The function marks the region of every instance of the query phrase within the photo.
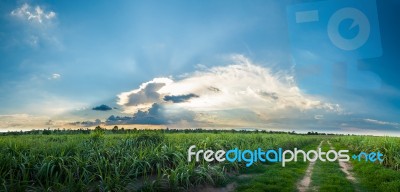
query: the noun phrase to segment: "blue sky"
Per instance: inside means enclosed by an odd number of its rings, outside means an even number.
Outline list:
[[[331,15],[330,8],[348,6],[344,1],[336,1],[332,7],[329,1],[307,4],[301,1],[86,1],[82,2],[60,1],[4,1],[0,2],[0,101],[0,127],[4,130],[17,129],[70,127],[123,124],[127,127],[148,124],[161,127],[207,127],[214,128],[253,127],[277,130],[314,131],[371,134],[398,134],[400,127],[400,81],[396,72],[400,70],[396,56],[399,49],[399,28],[394,25],[395,18],[399,18],[399,3],[394,0],[365,3],[354,2],[354,6],[366,12],[372,30],[370,37],[379,32],[378,41],[366,45],[350,53],[337,52],[335,48],[324,46],[330,43],[325,31],[327,19]],[[309,28],[297,27],[291,20],[296,6],[306,10],[319,10],[320,21]],[[366,71],[378,81],[361,80],[356,74]],[[359,28],[348,30],[347,38],[352,38]],[[340,25],[344,34],[350,22]],[[312,72],[306,70],[317,70],[317,76]],[[383,54],[375,54],[379,48]],[[355,82],[351,87],[348,82]]]

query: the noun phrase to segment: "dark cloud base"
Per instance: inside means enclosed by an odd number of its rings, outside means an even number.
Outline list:
[[[144,111],[140,110],[131,116],[125,116],[123,117],[111,115],[105,122],[107,125],[128,124],[143,124],[160,125],[173,124],[182,121],[190,122],[194,122],[195,116],[194,112],[186,110],[181,110],[174,112],[166,113],[166,107],[162,104],[154,103],[148,111]]]
[[[97,106],[93,108],[92,109],[92,110],[101,111],[107,111],[112,110],[112,108],[108,106],[103,104],[104,105]]]
[[[87,121],[77,122],[69,123],[69,125],[77,126],[88,127],[97,126],[101,124],[102,123],[101,120],[97,119],[94,121]]]
[[[163,108],[162,106],[156,103],[154,103],[151,108],[147,111],[142,111],[140,110],[137,112],[131,117],[127,117],[127,116],[123,117],[111,115],[106,121],[106,124],[110,125],[119,124],[151,124],[156,125],[167,124],[167,121],[162,114],[161,111]]]
[[[190,94],[182,95],[175,95],[177,96],[172,95],[168,95],[164,97],[164,101],[172,101],[174,103],[180,103],[185,102],[191,99],[191,98],[195,98],[199,97],[198,95],[191,93]]]

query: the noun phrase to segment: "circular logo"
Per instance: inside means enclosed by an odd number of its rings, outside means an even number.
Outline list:
[[[329,20],[328,25],[328,35],[332,43],[337,47],[343,50],[349,51],[357,49],[366,43],[369,37],[370,33],[370,24],[368,19],[364,13],[357,9],[349,7],[347,7],[339,10],[334,13]],[[345,38],[340,34],[339,27],[340,23],[346,19],[351,19],[353,22],[350,29],[354,27],[359,26],[359,30],[358,34],[354,37],[349,39]]]

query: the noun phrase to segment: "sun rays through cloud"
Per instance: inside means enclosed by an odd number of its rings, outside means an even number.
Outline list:
[[[206,124],[212,122],[218,125],[227,123],[218,122],[218,119],[224,119],[228,118],[232,122],[236,122],[244,116],[256,116],[245,123],[251,125],[255,118],[259,122],[267,122],[276,118],[287,117],[295,117],[297,113],[301,113],[313,110],[321,111],[321,113],[338,113],[342,110],[339,104],[333,104],[316,95],[308,95],[301,91],[297,86],[293,76],[290,72],[282,71],[274,72],[270,69],[254,63],[248,58],[242,55],[232,55],[230,59],[232,64],[201,69],[185,75],[183,78],[163,77],[154,78],[150,81],[141,84],[139,88],[118,94],[118,104],[123,108],[124,113],[131,114],[141,111],[151,110],[154,104],[163,106],[162,111],[163,117],[167,118],[176,111],[190,111],[196,117],[191,120],[197,123],[202,122]],[[225,115],[235,111],[242,111],[242,114],[232,115]]]

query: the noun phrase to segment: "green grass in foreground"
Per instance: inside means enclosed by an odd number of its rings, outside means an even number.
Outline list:
[[[34,135],[0,136],[0,190],[5,191],[13,190],[18,191],[186,191],[202,185],[221,186],[228,182],[229,175],[244,167],[243,163],[192,161],[187,162],[187,150],[192,145],[196,145],[198,150],[227,150],[235,148],[244,149],[255,149],[259,147],[270,149],[282,148],[287,149],[309,145],[317,140],[319,136],[309,136],[282,134],[243,133],[192,133],[188,134],[182,133],[170,133],[166,134],[160,131],[139,131],[127,134],[107,134],[102,131],[95,131],[88,134],[56,135]],[[290,174],[277,168],[271,174]]]
[[[338,162],[331,162],[327,161],[323,162],[318,160],[315,164],[313,171],[310,191],[319,191],[323,192],[340,191],[355,191],[355,186],[347,179],[345,173],[341,170]],[[321,147],[322,151],[326,152],[330,150],[330,146],[325,141]]]
[[[308,166],[308,162],[297,161],[299,162],[290,162],[285,165],[285,167],[282,167],[282,164],[278,162],[271,164],[259,164],[246,170],[245,174],[254,174],[253,177],[249,177],[244,179],[239,179],[238,181],[239,187],[238,185],[237,191],[246,191],[250,192],[265,191],[296,191],[296,185],[299,180],[303,177]],[[313,144],[309,145],[301,149],[308,150],[315,149],[319,142],[317,139]],[[299,158],[300,160],[302,156],[300,154]]]
[[[343,137],[337,139],[337,142],[334,143],[336,149],[350,149],[350,155],[357,154],[361,151],[371,152],[374,151],[383,151],[385,161],[382,164],[378,163],[374,163],[362,161],[361,162],[351,159],[351,163],[353,166],[352,172],[353,172],[358,182],[358,185],[361,189],[361,191],[400,191],[400,173],[395,162],[399,162],[398,158],[400,154],[399,143],[398,138],[380,137],[368,137],[362,136],[356,137],[352,136],[352,137],[343,138]]]
[[[296,191],[296,184],[298,180],[302,177],[304,173],[307,168],[307,163],[299,162],[297,163],[287,163],[286,167],[282,167],[280,163],[273,164],[259,169],[264,169],[263,173],[252,178],[244,179],[238,181],[239,185],[236,191],[246,191],[250,192],[265,191]]]
[[[362,191],[400,191],[400,172],[396,171],[400,164],[400,139],[383,137],[302,135],[261,133],[255,132],[222,132],[184,133],[180,132],[172,133],[160,131],[131,131],[127,133],[116,133],[99,130],[100,131],[90,131],[85,134],[58,134],[0,135],[0,191],[185,191],[195,189],[200,186],[223,186],[232,180],[238,183],[237,191],[295,191],[297,183],[304,175],[308,162],[289,163],[283,168],[279,162],[265,165],[257,164],[247,169],[244,163],[216,162],[187,162],[187,149],[192,145],[196,145],[198,150],[227,150],[235,148],[244,149],[276,149],[280,147],[284,149],[300,148],[304,150],[315,149],[321,140],[331,139],[334,144],[341,145],[355,153],[362,151],[370,152],[380,150],[385,156],[384,164],[353,162],[355,176],[359,180]],[[344,180],[337,164],[333,163],[316,165],[314,172],[314,183],[321,190],[332,191],[345,191],[352,190]],[[239,172],[239,177],[231,177]],[[251,176],[242,177],[247,174]]]
[[[367,162],[352,161],[354,167],[353,169],[356,175],[364,189],[364,191],[387,191],[385,192],[394,191],[400,191],[400,172],[387,168],[386,168],[379,164]]]

